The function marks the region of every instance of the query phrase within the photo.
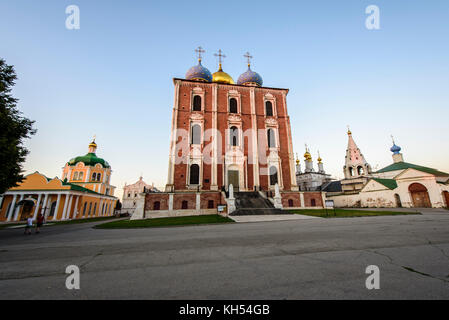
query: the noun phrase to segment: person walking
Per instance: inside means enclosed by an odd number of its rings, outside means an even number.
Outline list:
[[[44,222],[44,216],[40,213],[39,213],[37,218],[36,227],[35,233],[37,234],[40,233],[40,229],[42,226]]]
[[[27,219],[27,223],[26,223],[24,235],[25,234],[31,235],[31,229],[33,225],[33,219],[30,215]]]

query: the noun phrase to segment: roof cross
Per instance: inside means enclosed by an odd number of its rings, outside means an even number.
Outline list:
[[[244,56],[246,59],[247,57],[248,66],[249,68],[251,61],[250,59],[254,58],[253,57],[253,55],[252,57],[248,51]]]
[[[219,49],[218,52],[218,54],[216,53],[213,55],[219,58],[219,62],[220,68],[222,63],[222,58],[224,58],[227,56],[223,54],[222,53],[221,49]]]
[[[201,61],[202,59],[202,53],[205,53],[205,50],[200,46],[196,49],[195,50],[195,51],[198,55],[198,60]]]

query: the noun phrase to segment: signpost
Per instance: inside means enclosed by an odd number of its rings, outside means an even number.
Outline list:
[[[326,216],[328,215],[328,211],[327,210],[328,208],[333,209],[334,213],[334,216],[336,216],[336,214],[334,206],[334,201],[332,200],[325,200],[325,204]]]

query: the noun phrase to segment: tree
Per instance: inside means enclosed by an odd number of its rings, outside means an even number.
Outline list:
[[[22,173],[22,166],[29,151],[23,145],[23,141],[36,133],[36,131],[33,127],[33,121],[23,117],[21,112],[17,108],[18,99],[14,98],[11,94],[11,90],[17,77],[13,66],[7,65],[5,61],[0,58],[0,151],[0,195],[13,186],[17,186],[19,182],[23,181],[24,177]]]

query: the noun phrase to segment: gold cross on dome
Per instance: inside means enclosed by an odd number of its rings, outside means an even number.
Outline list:
[[[252,57],[248,51],[244,56],[246,59],[247,57],[248,66],[250,66],[250,62],[252,62],[249,60],[253,58],[253,55]]]
[[[205,53],[205,49],[204,51],[200,45],[196,50],[195,48],[195,51],[198,55],[198,60],[201,61],[202,57],[202,53]]]
[[[213,55],[219,58],[219,63],[221,66],[222,62],[222,58],[224,58],[227,56],[223,54],[222,53],[221,49],[219,49],[218,52],[218,54],[216,53]]]

